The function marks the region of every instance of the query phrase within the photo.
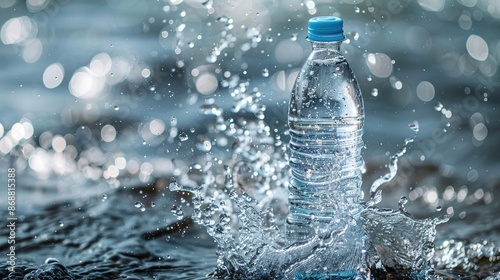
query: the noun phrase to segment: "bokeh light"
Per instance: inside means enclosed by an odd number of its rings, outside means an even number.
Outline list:
[[[473,34],[468,37],[466,44],[467,50],[470,56],[475,59],[479,61],[483,61],[487,58],[489,53],[488,46],[485,40],[481,37]]]
[[[57,135],[52,138],[52,147],[54,151],[58,152],[62,152],[66,147],[66,141],[63,136]]]
[[[149,125],[149,128],[152,134],[157,135],[161,135],[165,130],[165,123],[161,120],[159,119],[155,119],[151,121]]]
[[[418,84],[416,89],[416,93],[419,99],[425,102],[429,102],[430,101],[434,98],[435,94],[435,90],[433,85],[429,82],[427,81],[423,81]]]
[[[216,76],[214,74],[210,73],[203,73],[196,78],[195,87],[196,85],[196,90],[202,94],[203,95],[208,95],[213,93],[218,87],[218,80]]]
[[[110,124],[106,124],[101,130],[101,137],[103,141],[107,142],[111,142],[114,140],[115,140],[117,133],[116,129],[111,125]]]
[[[89,68],[92,74],[98,77],[101,77],[107,75],[111,69],[112,65],[112,60],[108,53],[99,53],[93,57],[89,65]]]
[[[12,18],[5,22],[2,27],[0,31],[0,36],[3,43],[7,45],[14,44],[22,44],[31,39],[35,37],[38,31],[37,26],[29,17],[25,16],[20,17]]]
[[[445,6],[446,3],[445,0],[418,0],[418,4],[423,8],[426,10],[434,12],[438,12],[443,10]]]
[[[366,63],[371,73],[375,76],[381,78],[385,78],[389,77],[392,73],[393,69],[393,66],[392,61],[389,56],[383,53],[371,53],[366,56]]]
[[[46,68],[43,74],[43,83],[48,89],[52,89],[58,87],[62,82],[64,78],[64,70],[63,66],[59,63],[53,63]]]
[[[22,56],[23,60],[27,63],[33,63],[39,60],[42,55],[43,51],[43,45],[41,41],[37,38],[35,38],[25,45],[22,51]]]
[[[26,5],[29,11],[32,12],[37,12],[43,10],[50,2],[50,0],[27,0],[26,3]]]
[[[71,93],[76,97],[86,99],[95,97],[99,95],[103,91],[105,84],[105,79],[102,77],[98,77],[93,75],[88,67],[82,67],[75,72],[72,77],[69,84],[69,89]]]

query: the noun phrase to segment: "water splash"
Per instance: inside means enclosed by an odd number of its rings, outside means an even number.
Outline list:
[[[398,159],[406,153],[408,144],[414,142],[414,139],[410,138],[406,138],[404,144],[400,150],[390,158],[389,167],[389,173],[386,174],[378,179],[371,185],[370,190],[370,196],[374,199],[379,200],[379,196],[377,194],[381,185],[385,183],[389,182],[396,176]]]
[[[269,227],[280,227],[280,214],[286,210],[286,179],[286,161],[285,147],[279,140],[280,135],[287,132],[270,130],[266,124],[265,107],[253,112],[244,104],[236,112],[244,112],[240,115],[231,115],[214,104],[207,104],[207,118],[213,117],[213,126],[208,128],[207,134],[194,137],[199,150],[208,155],[192,166],[203,164],[203,169],[190,169],[189,175],[181,174],[188,167],[175,164],[175,177],[170,182],[170,189],[174,191],[189,190],[200,194],[192,200],[200,204],[199,213],[204,213],[205,208],[212,204],[217,205],[203,218],[210,228],[222,221],[221,225],[229,222],[229,229],[239,237],[243,230],[237,229],[237,225],[246,223],[250,220],[255,220],[255,226],[263,227],[264,232]],[[40,145],[33,139],[43,139],[38,137],[23,139],[11,138],[6,131],[5,139],[11,139],[1,145],[5,154],[13,152],[21,154],[18,161],[26,165],[31,158],[28,167],[43,179],[54,174],[68,174],[71,170],[81,171],[85,178],[92,179],[100,178],[102,173],[111,186],[118,186],[117,178],[124,177],[138,176],[142,182],[148,182],[151,172],[150,162],[131,159],[131,155],[127,154],[127,169],[117,168],[116,156],[92,144],[100,141],[94,128],[86,123],[84,127],[75,137],[90,146],[82,148],[76,145],[72,138],[66,137],[67,145],[63,153],[65,161],[58,165],[66,168],[60,169],[44,166],[39,163],[49,161],[61,154],[59,146],[52,147]],[[262,246],[249,256],[251,261],[239,263],[237,254],[247,249],[255,249],[253,243],[221,258],[226,265],[230,260],[234,260],[233,268],[241,268],[245,265],[259,264],[255,268],[263,268],[265,272],[260,272],[240,270],[243,275],[268,275],[277,277],[293,270],[288,269],[295,261],[301,265],[313,260],[306,254],[299,254],[312,250],[309,248],[325,248],[320,244],[322,240],[315,240],[307,247],[296,248],[296,254],[289,249],[281,248],[280,237],[272,238],[264,235]],[[438,248],[434,259],[438,267],[477,269],[481,261],[488,260],[498,262],[498,251],[492,243],[471,243],[459,241],[450,241]],[[215,40],[222,45],[214,47],[215,55],[210,57],[209,61],[218,62],[236,38],[224,35],[233,30],[232,22],[216,22],[222,30],[219,36],[231,42],[227,46],[215,36]],[[177,128],[177,122],[174,117],[167,134],[169,141],[177,143],[182,137]],[[247,50],[260,41],[260,34],[249,28],[250,43],[240,49]],[[190,26],[183,22],[173,23],[176,34],[186,33]],[[184,41],[185,37],[179,37],[175,51],[180,51],[180,47],[194,48],[193,42]],[[227,79],[227,86],[237,88],[239,81],[234,75]],[[488,16],[487,5],[479,5],[475,14]],[[213,12],[213,0],[208,0],[200,4],[209,12]],[[294,257],[287,262],[272,259],[281,257],[285,251]],[[451,112],[438,103],[435,108],[449,118]],[[280,267],[280,262],[285,264],[285,269],[280,269],[276,272],[266,272],[266,269]],[[380,187],[370,202],[380,200],[382,195]],[[240,215],[252,216],[252,209],[258,211],[253,218],[245,220]],[[122,113],[127,107],[121,103],[121,107],[113,107],[117,112]],[[33,272],[33,277],[44,276],[41,272],[45,267],[40,267],[39,272]],[[404,203],[400,203],[400,212],[393,214],[398,217],[403,214]],[[233,242],[235,246],[247,240],[243,237]],[[478,68],[475,63],[464,67],[470,70]],[[354,6],[355,14],[366,11]],[[242,207],[247,202],[248,210],[242,211],[237,207]],[[245,86],[247,98],[253,92]],[[368,208],[366,212],[373,211],[379,214],[379,210]],[[268,36],[266,42],[272,42],[274,37]],[[80,177],[73,176],[73,185]],[[249,238],[254,226],[250,223]],[[247,119],[245,111],[253,113]],[[145,147],[149,147],[150,141],[144,141]],[[386,214],[381,220],[387,219],[392,215]],[[55,262],[51,261],[49,265],[56,268]],[[182,18],[186,12],[179,10]],[[226,189],[226,179],[231,181]],[[281,35],[277,35],[275,40],[279,40]],[[369,12],[375,12],[372,6]],[[238,42],[235,46],[244,46]],[[80,160],[77,166],[75,158]],[[232,176],[226,177],[226,171]],[[197,41],[196,48],[201,45]],[[234,188],[234,192],[226,191]],[[104,194],[103,201],[108,198]],[[256,150],[263,153],[255,154]],[[118,75],[110,73],[111,77]],[[369,75],[368,81],[373,81]],[[263,236],[258,234],[251,237]],[[169,1],[179,3],[183,1]],[[257,128],[262,130],[256,133]],[[275,148],[269,146],[273,143]]]
[[[368,260],[369,265],[372,271],[376,274],[385,274],[389,273],[393,276],[401,277],[420,278],[429,277],[433,272],[430,263],[434,254],[434,240],[436,233],[435,225],[445,221],[438,219],[432,219],[416,220],[401,207],[399,210],[386,209],[368,208],[362,213],[361,218],[365,230],[370,240],[371,250],[375,250],[376,254],[372,252]]]
[[[250,89],[250,84],[247,80],[232,88],[233,105],[229,114],[209,99],[199,108],[202,113],[213,117],[207,133],[197,138],[200,151],[206,152],[200,165],[205,166],[199,174],[172,178],[169,187],[171,191],[192,193],[193,221],[204,226],[217,244],[218,265],[212,276],[218,277],[266,279],[292,279],[303,276],[324,273],[325,262],[351,262],[358,265],[358,276],[368,277],[372,273],[396,273],[409,276],[432,276],[431,261],[434,251],[435,226],[447,219],[416,220],[403,208],[407,200],[402,199],[398,210],[379,209],[374,206],[382,199],[381,185],[392,180],[397,172],[398,159],[405,154],[408,145],[413,142],[412,138],[406,139],[402,148],[390,158],[389,173],[376,180],[370,188],[371,199],[365,204],[365,208],[360,214],[368,241],[367,245],[359,244],[358,248],[366,248],[367,261],[332,259],[334,244],[342,234],[342,229],[337,229],[322,237],[316,236],[304,244],[286,247],[282,233],[284,218],[287,212],[288,162],[285,144],[281,141],[277,130],[271,131],[265,117],[266,107],[258,103],[263,96],[257,88]],[[229,151],[208,139],[228,139],[234,140]],[[254,117],[236,120],[230,114],[253,113]],[[185,217],[181,207],[174,206],[171,211],[179,218]],[[418,132],[418,124],[414,124],[413,131]],[[211,146],[210,150],[206,148],[208,142]],[[368,264],[371,270],[366,269]]]
[[[493,265],[500,262],[500,249],[495,242],[491,241],[473,242],[462,240],[455,240],[451,239],[444,242],[436,248],[436,253],[434,257],[434,262],[437,269],[454,269],[461,268],[470,271],[481,271],[481,276],[490,276],[490,272],[481,267],[485,261],[491,265]]]

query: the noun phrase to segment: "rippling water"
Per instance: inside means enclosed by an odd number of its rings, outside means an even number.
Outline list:
[[[498,81],[500,10],[496,1],[333,1],[228,1],[108,1],[100,3],[55,0],[39,1],[0,0],[1,45],[0,92],[0,163],[2,183],[7,181],[7,168],[16,168],[16,269],[9,275],[9,263],[0,263],[0,276],[14,278],[52,276],[56,279],[206,279],[211,272],[249,278],[248,271],[238,270],[238,256],[220,248],[236,248],[248,253],[255,278],[258,268],[270,268],[271,251],[251,251],[260,245],[244,236],[264,236],[268,248],[280,248],[283,241],[280,232],[287,209],[286,112],[291,85],[309,49],[304,28],[310,16],[334,14],[344,18],[348,39],[344,44],[347,58],[360,81],[366,104],[364,190],[367,201],[371,184],[394,167],[389,156],[398,153],[407,137],[413,139],[397,163],[399,168],[390,182],[381,185],[383,199],[376,207],[397,209],[366,211],[364,217],[371,220],[367,233],[374,244],[372,278],[421,277],[413,272],[423,270],[419,257],[428,261],[429,276],[448,279],[497,278],[500,270],[499,165],[496,144],[499,138]],[[7,260],[9,228],[0,226],[0,250]],[[0,196],[0,217],[7,224],[7,188],[5,183]],[[450,221],[436,225],[434,242],[424,238],[433,235],[433,220],[445,215],[451,216]],[[221,243],[230,233],[241,236],[233,243]],[[394,251],[391,242],[399,244],[407,251]],[[283,277],[280,271],[271,271],[268,275]],[[217,226],[227,231],[218,237]],[[238,230],[236,221],[248,226]],[[427,244],[415,249],[413,244]]]

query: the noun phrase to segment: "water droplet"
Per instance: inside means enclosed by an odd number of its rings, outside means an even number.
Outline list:
[[[402,196],[399,201],[399,203],[404,205],[405,204],[408,202],[408,198],[406,196]]]
[[[136,208],[140,208],[143,204],[139,201],[138,201],[134,203],[134,207]]]
[[[177,182],[177,179],[174,177],[173,176],[170,180],[169,189],[171,191],[176,191],[181,190],[181,188]]]
[[[268,77],[269,75],[269,70],[267,68],[263,68],[265,69],[262,69],[262,76],[264,77]]]
[[[171,212],[176,216],[178,220],[181,220],[182,219],[184,214],[182,208],[182,206],[179,206],[175,205],[171,208]]]
[[[212,104],[205,104],[200,107],[200,109],[203,113],[207,115],[211,115],[220,116],[222,113],[223,112],[221,108],[216,105]]]
[[[297,33],[293,33],[290,39],[292,41],[296,41],[297,39]]]
[[[442,206],[437,206],[436,209],[437,212],[440,212],[442,210]]]
[[[188,45],[189,48],[193,48],[194,47],[194,43],[193,42],[189,42]]]
[[[45,264],[49,264],[58,263],[60,262],[55,258],[49,257],[51,258],[47,258],[45,261]]]
[[[64,222],[63,221],[59,221],[59,226],[62,227],[64,226]]]
[[[203,137],[204,136],[197,137],[198,141],[196,145],[199,150],[205,152],[207,152],[211,150],[212,146],[211,142]]]
[[[417,120],[415,120],[410,124],[409,123],[410,130],[411,128],[414,132],[418,132],[419,130],[419,124]]]
[[[182,141],[183,142],[188,140],[189,138],[189,137],[186,133],[182,132],[179,134],[179,138],[181,142]]]
[[[368,81],[372,81],[372,76],[370,75],[368,75],[367,79]]]
[[[216,21],[220,22],[225,23],[229,21],[230,20],[229,18],[225,16],[222,16],[216,19],[218,20]]]
[[[407,205],[408,199],[406,196],[402,196],[399,201],[398,203],[399,209],[402,212],[406,212],[405,205],[406,203]]]
[[[437,102],[437,103],[434,108],[435,108],[436,111],[441,111],[443,108],[444,107],[442,103],[441,102]]]
[[[355,13],[359,13],[360,12],[360,8],[356,6],[354,8]]]
[[[202,3],[202,5],[203,7],[207,9],[211,9],[213,6],[213,0],[208,0]]]
[[[309,179],[310,178],[312,177],[313,171],[312,169],[307,169],[305,173],[305,177]]]
[[[107,194],[103,194],[102,199],[103,202],[107,200],[108,197]]]
[[[273,42],[273,38],[271,36],[267,36],[266,39],[267,42]]]
[[[342,74],[342,70],[341,68],[337,66],[334,71],[333,74],[334,77],[337,77],[341,75]]]
[[[194,127],[192,127],[191,129],[190,127],[190,132],[192,133],[196,133],[194,132],[196,131]]]
[[[209,55],[206,59],[207,61],[207,62],[211,63],[215,63],[217,60],[217,56],[214,54]]]
[[[371,95],[375,97],[379,96],[378,95],[378,89],[377,88],[373,88],[371,92]]]
[[[114,108],[115,111],[118,111],[120,109],[118,105],[115,105]]]

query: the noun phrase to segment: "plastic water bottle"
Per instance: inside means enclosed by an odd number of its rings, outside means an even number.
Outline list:
[[[361,208],[360,201],[362,197],[361,184],[361,169],[364,161],[361,156],[364,115],[363,99],[356,79],[340,49],[340,45],[344,38],[342,19],[334,17],[316,17],[309,20],[308,27],[308,39],[312,44],[312,52],[301,69],[293,88],[289,108],[288,119],[290,135],[290,165],[292,174],[289,186],[289,212],[286,223],[286,238],[289,245],[307,242],[317,235],[324,239],[337,239],[332,245],[332,257],[340,259],[338,265],[347,271],[356,269],[356,262],[360,261],[364,237],[359,217]],[[352,262],[352,267],[344,262]]]

